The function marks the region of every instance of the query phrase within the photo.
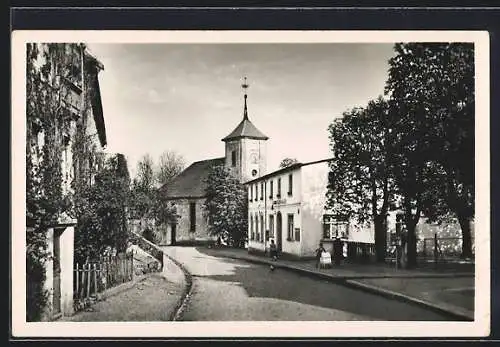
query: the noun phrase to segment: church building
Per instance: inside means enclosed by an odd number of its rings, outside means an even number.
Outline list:
[[[208,233],[208,223],[204,213],[206,183],[211,167],[221,165],[225,165],[235,177],[243,183],[250,180],[258,178],[266,174],[267,148],[268,137],[261,132],[250,120],[248,114],[246,90],[249,86],[246,81],[242,85],[244,92],[244,101],[243,118],[233,131],[221,140],[225,143],[225,156],[218,158],[202,160],[193,163],[182,172],[170,183],[161,187],[160,192],[166,200],[174,202],[177,209],[177,222],[166,226],[163,232],[163,238],[160,242],[164,245],[173,245],[181,243],[203,242],[213,239]]]

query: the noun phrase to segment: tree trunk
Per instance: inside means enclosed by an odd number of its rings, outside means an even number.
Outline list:
[[[457,217],[461,227],[462,235],[462,251],[461,258],[472,258],[472,242],[471,229],[470,225],[471,221],[470,217],[463,213],[457,213]]]
[[[417,263],[417,253],[416,248],[417,244],[416,229],[417,222],[415,222],[413,216],[409,215],[411,216],[407,216],[406,221],[407,235],[406,239],[407,247],[407,259],[406,266],[408,269],[412,269],[416,267]]]
[[[378,216],[374,218],[375,246],[376,256],[376,260],[379,264],[385,262],[386,255],[387,239],[387,221],[385,216]]]

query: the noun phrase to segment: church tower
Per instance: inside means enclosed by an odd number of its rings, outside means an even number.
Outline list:
[[[262,176],[266,174],[267,148],[267,143],[268,137],[258,130],[248,118],[247,101],[247,90],[249,86],[245,77],[242,87],[244,91],[244,102],[243,119],[233,131],[229,135],[222,139],[225,144],[225,164],[231,171],[242,183]]]

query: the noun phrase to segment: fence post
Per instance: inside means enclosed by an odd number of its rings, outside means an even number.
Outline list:
[[[87,272],[87,293],[86,298],[90,298],[90,265],[88,262],[86,265],[87,270],[86,274]]]
[[[76,289],[77,297],[79,297],[79,265],[80,264],[76,263]]]
[[[94,282],[94,293],[96,297],[98,292],[97,279],[97,264],[95,263],[93,264]]]
[[[437,233],[435,233],[434,238],[434,263],[435,267],[437,267],[438,261],[438,244]]]
[[[122,262],[124,270],[124,282],[128,281],[128,263],[126,255],[124,258],[124,261]]]
[[[131,253],[131,280],[135,279],[134,278],[135,273],[134,268],[134,261],[133,250]]]
[[[81,275],[80,279],[81,283],[80,288],[79,297],[81,300],[84,296],[85,290],[85,264],[82,264],[81,271],[80,269]]]

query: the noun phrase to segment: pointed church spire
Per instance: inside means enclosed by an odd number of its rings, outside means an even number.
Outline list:
[[[247,77],[244,77],[244,84],[243,82],[242,87],[244,90],[244,115],[243,119],[246,120],[248,120],[247,103],[247,90],[249,86],[249,85],[247,82]]]
[[[269,138],[256,128],[248,118],[247,103],[247,90],[249,86],[247,82],[247,78],[244,76],[244,83],[241,85],[244,91],[244,114],[243,119],[233,131],[227,136],[222,139],[222,141],[230,141],[238,139],[247,138],[259,140],[266,140]]]

